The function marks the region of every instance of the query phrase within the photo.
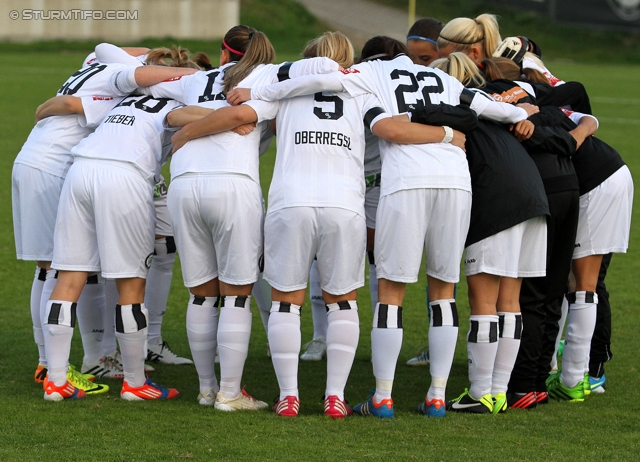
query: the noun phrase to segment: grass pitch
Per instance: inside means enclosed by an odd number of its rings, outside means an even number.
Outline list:
[[[197,376],[193,366],[158,366],[154,377],[159,383],[179,388],[182,396],[170,402],[126,402],[119,399],[119,382],[106,380],[112,389],[111,393],[74,402],[50,403],[42,400],[42,389],[31,380],[38,360],[29,315],[29,296],[34,263],[16,261],[11,218],[10,181],[12,162],[33,125],[35,107],[53,94],[82,61],[83,53],[52,54],[0,54],[0,174],[4,180],[0,186],[0,352],[0,460],[11,460],[323,460],[636,460],[640,441],[640,401],[638,361],[640,316],[636,281],[640,271],[640,237],[635,209],[629,254],[615,256],[607,279],[613,310],[613,360],[607,365],[607,393],[590,397],[582,404],[553,402],[530,412],[514,410],[499,416],[448,415],[445,419],[427,419],[416,414],[415,407],[423,398],[429,383],[428,369],[404,367],[404,362],[426,344],[427,318],[425,303],[425,277],[408,288],[405,303],[404,345],[399,361],[394,391],[396,418],[392,421],[355,417],[336,422],[321,415],[326,362],[300,364],[301,415],[295,419],[280,418],[271,413],[224,413],[197,405]],[[601,121],[599,136],[619,150],[636,178],[640,169],[637,136],[640,119],[640,66],[565,65],[550,63],[551,71],[567,80],[582,80],[592,98],[594,113]],[[269,402],[278,392],[275,375],[266,351],[266,338],[256,306],[249,356],[243,380],[250,394]],[[370,361],[370,337],[371,313],[367,287],[360,290],[361,341],[345,395],[352,404],[365,399],[374,383]],[[164,337],[179,354],[189,354],[184,322],[188,296],[177,264],[163,331]],[[466,341],[468,307],[465,282],[460,283],[457,299],[462,320],[457,353],[448,389],[448,398],[453,398],[467,386]],[[274,149],[260,160],[263,185],[266,194],[274,159]],[[303,310],[303,342],[312,339],[310,308]],[[82,359],[80,338],[75,336],[70,361],[79,365]]]

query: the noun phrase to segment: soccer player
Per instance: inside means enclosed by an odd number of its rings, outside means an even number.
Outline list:
[[[456,18],[451,20],[443,27],[437,40],[437,48],[440,57],[444,58],[453,52],[462,52],[468,55],[471,60],[476,63],[480,63],[483,59],[491,57],[501,41],[497,19],[495,15],[489,14],[481,14],[476,19],[464,18]]]
[[[372,358],[377,390],[368,400],[354,407],[354,413],[392,418],[394,411],[391,393],[396,364],[402,341],[402,304],[406,283],[416,282],[421,260],[422,249],[426,247],[431,315],[430,342],[432,383],[421,410],[423,414],[443,416],[445,406],[445,388],[454,354],[458,328],[453,288],[459,277],[459,263],[468,226],[471,201],[469,171],[464,151],[450,144],[452,130],[448,128],[441,143],[425,145],[405,145],[381,142],[382,170],[383,181],[377,219],[375,250],[379,284],[379,301],[375,310],[372,334]],[[235,103],[250,97],[271,100],[323,91],[347,91],[352,97],[372,92],[379,98],[388,113],[397,114],[424,105],[427,98],[433,103],[442,102],[455,105],[465,98],[477,113],[506,122],[516,122],[527,117],[527,111],[467,93],[458,81],[439,70],[426,69],[412,62],[406,55],[406,46],[388,37],[373,37],[363,47],[362,58],[371,60],[333,74],[303,77],[262,88],[254,88],[228,95],[229,100]]]

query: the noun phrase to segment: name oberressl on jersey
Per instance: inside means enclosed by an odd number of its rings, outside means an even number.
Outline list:
[[[327,207],[336,207],[350,210],[364,217],[364,204],[365,184],[364,180],[365,128],[363,120],[369,111],[377,114],[376,119],[389,116],[380,109],[380,101],[371,94],[351,98],[347,93],[317,93],[313,95],[304,96],[268,103],[277,109],[276,123],[278,130],[276,163],[269,193],[269,212],[292,206]],[[254,106],[255,100],[245,103],[253,106],[260,116],[260,110],[265,109],[270,112],[274,109]]]
[[[166,116],[172,110],[183,105],[177,101],[166,98],[154,98],[150,96],[131,96],[124,99],[118,104],[98,127],[95,132],[80,142],[71,152],[75,157],[125,162],[136,167],[143,177],[153,184],[163,162],[163,136],[166,129]]]

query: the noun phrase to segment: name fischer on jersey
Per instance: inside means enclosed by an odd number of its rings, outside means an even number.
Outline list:
[[[344,147],[351,151],[350,142],[350,137],[341,133],[317,131],[298,131],[300,132],[295,132],[294,139],[295,144],[309,144],[332,145],[340,147]]]
[[[135,120],[135,116],[131,115],[128,115],[116,114],[114,115],[110,115],[105,119],[104,123],[110,123],[127,125],[132,126]]]

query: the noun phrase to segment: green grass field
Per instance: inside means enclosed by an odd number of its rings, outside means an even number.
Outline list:
[[[111,393],[75,402],[44,403],[41,388],[32,381],[38,355],[32,338],[29,299],[34,263],[16,261],[11,216],[11,165],[33,124],[35,107],[53,94],[80,63],[85,54],[72,52],[62,54],[0,54],[0,173],[4,179],[0,187],[0,278],[0,460],[329,460],[636,460],[640,442],[640,377],[637,353],[640,349],[637,277],[640,273],[640,233],[633,227],[629,254],[615,256],[607,279],[613,310],[613,360],[607,367],[608,386],[606,394],[588,398],[584,404],[555,403],[530,411],[512,411],[500,416],[451,415],[437,421],[416,415],[415,408],[423,398],[429,383],[428,369],[404,367],[404,362],[426,343],[425,279],[409,287],[405,301],[404,345],[399,362],[394,391],[396,417],[392,422],[356,417],[337,422],[321,415],[326,363],[300,363],[301,416],[287,421],[268,412],[227,414],[197,405],[197,376],[192,366],[158,366],[154,377],[159,383],[177,387],[182,395],[172,402],[131,403],[119,400],[120,383],[107,380]],[[620,151],[636,179],[640,168],[637,136],[640,123],[640,66],[572,65],[548,62],[551,71],[567,80],[582,80],[591,96],[594,112],[601,121],[599,136]],[[266,337],[255,306],[254,325],[244,380],[250,393],[268,402],[279,392],[270,359],[266,357]],[[346,395],[353,404],[366,398],[374,383],[370,361],[370,337],[371,313],[367,287],[360,293],[361,339]],[[175,352],[188,354],[185,324],[187,295],[177,264],[163,332]],[[457,299],[462,320],[457,354],[448,389],[448,398],[453,398],[467,386],[466,341],[468,306],[465,282],[460,283]],[[260,160],[265,195],[274,159],[274,149]],[[303,341],[310,340],[312,334],[310,309],[303,311]],[[83,356],[78,335],[72,347],[71,363],[80,364]],[[637,206],[633,224],[638,222]]]

